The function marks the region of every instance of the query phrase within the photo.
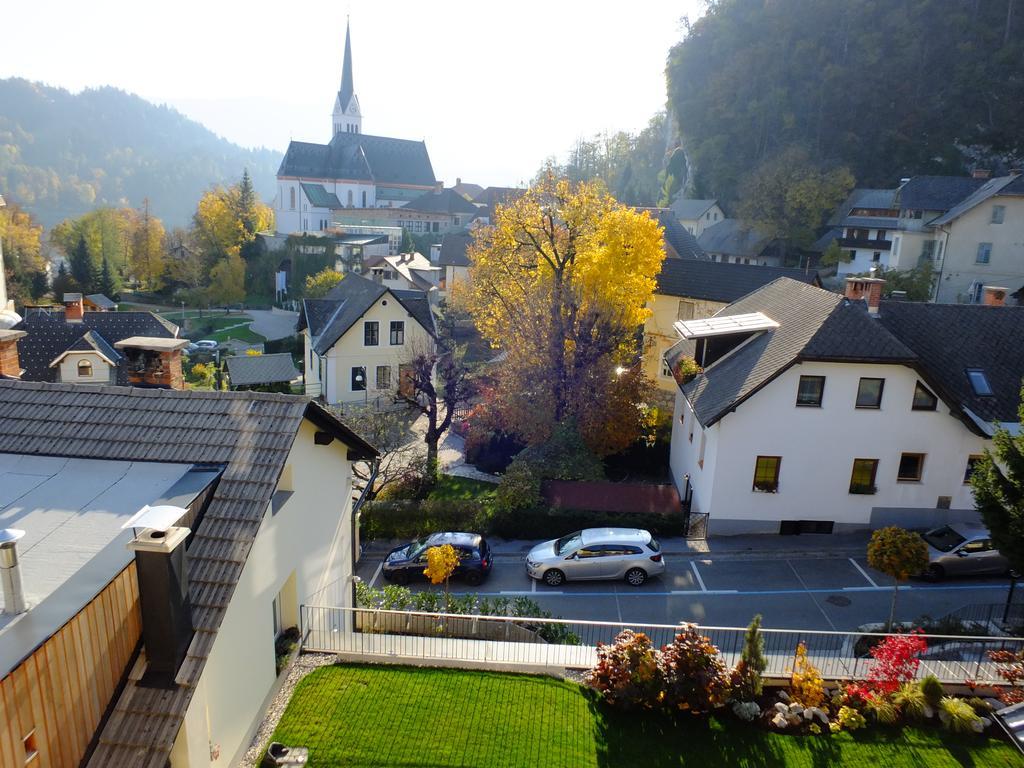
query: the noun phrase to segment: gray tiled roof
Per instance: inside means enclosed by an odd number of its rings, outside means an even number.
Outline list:
[[[1005,193],[1018,177],[1013,175],[991,179],[941,216],[929,223],[936,226],[948,223],[959,217],[992,197]]]
[[[258,355],[240,355],[228,357],[226,361],[231,387],[290,382],[299,376],[299,372],[295,366],[290,353],[275,353]]]
[[[84,334],[69,346],[64,352],[81,351],[86,351],[93,350],[104,356],[114,364],[117,364],[121,359],[122,355],[115,349],[101,336],[97,332],[90,331]]]
[[[188,548],[189,575],[195,632],[173,689],[145,688],[130,678],[101,730],[89,766],[163,768],[173,745],[303,417],[311,420],[363,456],[373,456],[375,451],[320,406],[303,397],[249,392],[197,392],[24,382],[0,381],[0,452],[130,461],[187,462],[223,465],[225,470]]]
[[[646,212],[662,226],[664,231],[663,237],[664,241],[671,249],[678,257],[682,259],[708,259],[697,240],[686,228],[682,226],[674,213],[669,208],[637,207],[637,211]]]
[[[688,259],[676,259],[666,258],[657,279],[655,293],[665,295],[727,303],[731,303],[781,277],[787,277],[802,282],[820,286],[820,279],[816,270],[735,264]]]
[[[438,263],[439,266],[470,267],[467,251],[468,247],[472,240],[472,236],[467,233],[451,233],[443,235]]]
[[[527,190],[520,188],[496,187],[491,186],[486,188],[473,199],[474,203],[481,204],[491,208],[497,205],[505,204],[525,194]]]
[[[118,304],[103,294],[99,293],[86,295],[84,298],[92,303],[96,306],[106,310],[115,310]]]
[[[416,186],[433,186],[435,180],[429,156],[424,142],[342,132],[335,135],[328,145],[291,141],[277,175],[282,176],[373,181],[377,184],[406,184]]]
[[[404,209],[432,213],[461,214],[475,214],[478,210],[476,206],[450,187],[439,192],[429,191],[404,205]]]
[[[829,221],[829,225],[837,225],[844,222],[844,220],[854,208],[862,208],[882,210],[891,210],[896,207],[895,202],[897,190],[893,189],[856,188],[852,190],[846,199],[837,207],[835,212]]]
[[[893,334],[914,350],[929,381],[948,402],[961,404],[986,421],[1016,422],[1024,365],[1024,307],[991,307],[982,305],[932,304],[912,302],[882,301],[878,320]],[[973,368],[984,370],[993,391],[993,396],[976,396],[964,371]]]
[[[324,188],[322,184],[306,183],[301,183],[300,185],[311,205],[322,208],[337,209],[342,207],[335,193],[330,193]]]
[[[769,243],[769,239],[753,229],[745,229],[743,224],[739,219],[727,218],[704,229],[698,239],[698,243],[705,253],[724,254],[734,256],[749,257],[758,256]]]
[[[350,272],[321,299],[305,299],[299,315],[298,330],[309,329],[315,351],[323,356],[385,293],[390,293],[406,309],[408,313],[432,335],[436,335],[436,329],[427,296],[423,291],[390,289],[383,285]]]
[[[697,199],[677,198],[669,207],[679,220],[694,220],[699,218],[718,202],[716,199]]]
[[[903,210],[947,211],[963,200],[985,184],[986,180],[969,177],[951,176],[915,176],[898,189],[896,206]]]
[[[178,327],[151,312],[84,312],[82,323],[66,322],[64,310],[50,311],[31,310],[16,328],[29,334],[18,341],[20,362],[25,371],[21,379],[27,381],[54,381],[58,373],[49,366],[53,360],[89,332],[95,343],[111,347],[118,342],[134,336],[165,338],[178,338]],[[126,365],[122,360],[118,365],[117,384],[128,384]],[[115,354],[111,359],[119,360],[120,356]]]

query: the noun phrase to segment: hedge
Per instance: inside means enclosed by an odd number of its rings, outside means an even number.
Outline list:
[[[646,529],[659,536],[678,536],[684,534],[684,516],[647,513],[615,513],[541,508],[501,514],[477,500],[434,500],[404,501],[377,501],[365,503],[361,515],[361,536],[365,539],[410,539],[433,532],[459,530],[476,532],[508,539],[545,539],[556,538],[574,530],[591,527],[625,527]]]

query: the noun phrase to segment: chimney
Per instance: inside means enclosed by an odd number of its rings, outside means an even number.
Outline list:
[[[150,337],[130,337],[114,344],[115,348],[123,352],[127,360],[129,384],[135,386],[182,390],[185,388],[182,367],[182,349],[188,345],[188,340]]]
[[[1008,289],[1003,287],[991,286],[985,285],[983,291],[982,304],[986,306],[1000,307],[1005,306],[1005,302]]]
[[[443,181],[437,180],[434,184],[434,190],[433,190],[435,194],[440,194],[443,190]]]
[[[194,632],[190,599],[185,541],[190,533],[190,528],[171,526],[163,530],[156,528],[144,528],[128,545],[129,551],[134,551],[142,619],[142,630],[147,666],[140,684],[148,687],[171,688]]]
[[[82,323],[84,312],[83,297],[81,293],[65,293],[63,296],[63,301],[65,308],[65,319],[67,322]]]
[[[845,283],[845,297],[852,301],[866,300],[869,314],[875,315],[878,313],[883,287],[885,283],[884,279],[870,277],[866,278],[858,277],[847,277]]]
[[[17,551],[17,541],[25,535],[24,530],[12,529],[1,529],[0,534],[0,582],[2,582],[2,592],[4,603],[3,614],[12,615],[23,613],[28,610],[23,590],[19,561]]]
[[[456,179],[456,186],[460,185],[461,183],[461,179],[462,178],[458,177]]]
[[[975,168],[972,172],[972,178],[977,179],[989,179],[991,176],[991,170],[987,169]]]
[[[19,379],[22,373],[17,345],[18,339],[27,336],[27,332],[7,329],[0,329],[0,378],[8,378]]]

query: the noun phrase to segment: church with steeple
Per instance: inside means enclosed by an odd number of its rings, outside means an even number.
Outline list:
[[[335,96],[331,122],[331,137],[327,144],[291,141],[277,174],[278,187],[275,203],[277,231],[283,234],[324,231],[330,225],[332,210],[400,207],[434,189],[436,182],[425,142],[379,136],[363,133],[363,117],[354,85],[352,46],[350,29],[347,24],[340,89]]]

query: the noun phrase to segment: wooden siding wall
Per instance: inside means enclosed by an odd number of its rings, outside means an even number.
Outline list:
[[[0,767],[5,768],[46,768],[53,766],[73,768],[79,765],[124,674],[141,637],[141,618],[135,564],[134,560],[72,619],[0,682]],[[30,761],[23,740],[33,730],[37,755]]]

